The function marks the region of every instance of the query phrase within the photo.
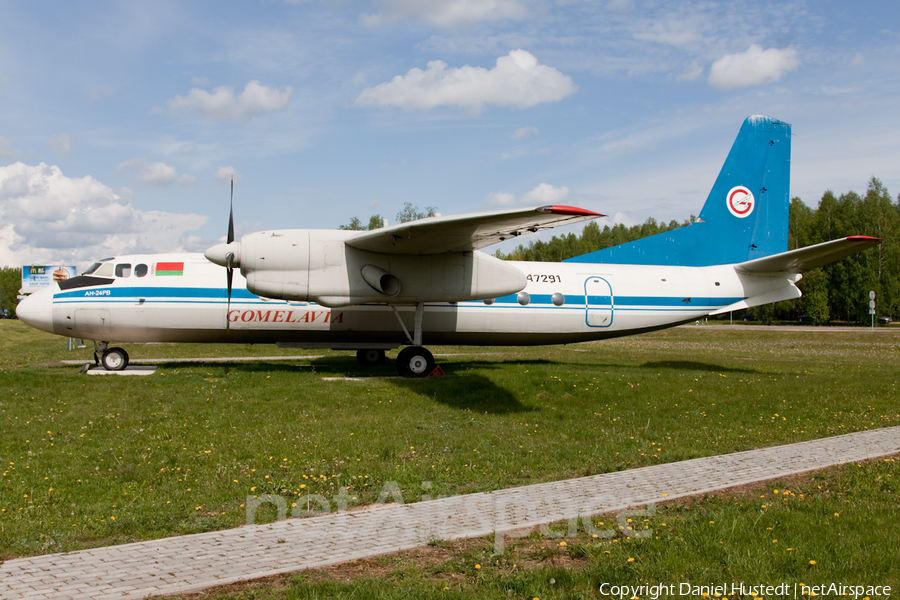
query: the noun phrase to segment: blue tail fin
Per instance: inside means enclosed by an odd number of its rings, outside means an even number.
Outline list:
[[[703,266],[738,263],[786,251],[788,247],[788,228],[790,164],[790,125],[767,117],[753,116],[745,120],[702,210],[698,221],[686,227],[569,259],[568,262],[689,266]]]

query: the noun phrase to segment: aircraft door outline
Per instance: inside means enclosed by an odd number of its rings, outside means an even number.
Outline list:
[[[594,328],[606,328],[611,327],[614,319],[614,298],[612,286],[607,276],[591,276],[586,279],[584,284],[586,313],[585,318],[586,326]]]

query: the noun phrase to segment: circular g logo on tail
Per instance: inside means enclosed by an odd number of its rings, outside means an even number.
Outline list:
[[[747,188],[743,186],[737,186],[728,191],[726,202],[729,212],[737,218],[744,218],[748,216],[753,212],[755,205],[755,200],[751,191]]]

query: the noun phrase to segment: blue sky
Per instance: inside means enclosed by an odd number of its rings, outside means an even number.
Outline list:
[[[745,116],[765,114],[793,124],[792,192],[814,207],[825,190],[863,192],[870,176],[878,176],[896,198],[900,188],[900,6],[895,2],[645,2],[638,0],[391,0],[315,2],[38,2],[0,2],[0,264],[88,264],[95,258],[134,251],[202,251],[226,233],[229,177],[234,173],[237,234],[268,228],[330,228],[380,212],[392,222],[405,202],[449,214],[553,202],[580,206],[612,215],[601,223],[683,220],[698,212]]]

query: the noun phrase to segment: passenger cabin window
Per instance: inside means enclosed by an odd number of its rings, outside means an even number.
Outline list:
[[[148,272],[148,266],[144,264],[137,264],[134,269],[134,273],[136,277],[145,277]]]
[[[125,278],[131,276],[131,264],[121,263],[123,264],[117,264],[115,269],[115,273],[116,277]]]
[[[115,265],[111,263],[104,263],[94,271],[93,274],[100,277],[114,277],[114,269]]]

